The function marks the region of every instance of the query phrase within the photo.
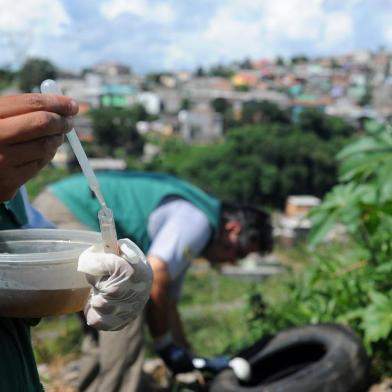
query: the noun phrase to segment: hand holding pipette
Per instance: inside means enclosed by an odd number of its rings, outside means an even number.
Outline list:
[[[96,196],[101,206],[101,209],[98,214],[98,217],[104,245],[105,252],[110,253],[119,254],[119,251],[117,243],[117,237],[113,215],[112,211],[107,207],[99,187],[98,181],[78,137],[74,128],[70,131],[66,135],[75,155],[91,189]],[[46,79],[48,80],[43,81],[40,87],[42,93],[49,94],[63,95],[62,91],[54,80]]]
[[[93,246],[84,251],[80,256],[78,262],[78,270],[85,273],[88,281],[92,286],[91,294],[85,308],[85,314],[88,325],[103,330],[117,330],[122,328],[141,314],[148,299],[152,283],[152,270],[141,250],[130,239],[121,239],[118,243],[113,214],[106,204],[99,187],[97,179],[74,129],[66,134],[72,148],[91,189],[95,194],[101,206],[98,217],[101,230],[105,253]],[[45,80],[41,85],[41,93],[62,95],[61,90],[53,80]]]

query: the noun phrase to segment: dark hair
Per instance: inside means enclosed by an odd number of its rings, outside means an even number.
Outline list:
[[[238,221],[241,225],[241,231],[239,236],[239,240],[242,246],[246,247],[248,244],[256,242],[259,246],[259,253],[266,253],[271,251],[273,247],[272,227],[270,215],[269,214],[253,205],[242,203],[222,202],[221,216],[223,223],[232,220]]]

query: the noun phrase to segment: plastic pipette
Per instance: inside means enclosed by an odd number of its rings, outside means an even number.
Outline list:
[[[113,215],[112,211],[107,206],[100,190],[98,181],[82,146],[74,128],[66,134],[69,142],[78,161],[83,173],[86,178],[90,188],[96,196],[101,206],[98,216],[100,226],[105,249],[106,252],[118,254],[119,252],[117,242],[117,237]],[[43,94],[50,94],[63,95],[62,91],[54,80],[47,79],[41,83],[40,89]]]

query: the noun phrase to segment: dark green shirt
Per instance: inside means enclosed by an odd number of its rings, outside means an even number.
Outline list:
[[[149,216],[162,200],[170,196],[180,197],[190,202],[202,211],[206,216],[214,231],[218,231],[221,204],[219,200],[209,195],[200,189],[174,176],[164,174],[124,171],[126,172],[105,172],[97,173],[99,185],[108,207],[112,209],[116,223],[116,227],[119,238],[131,238],[145,253],[151,244],[147,229]],[[51,185],[50,188],[56,196],[75,216],[80,221],[94,230],[99,230],[97,215],[100,208],[98,201],[94,198],[83,175],[75,175]]]
[[[0,318],[0,392],[42,392],[43,388],[40,382],[32,347],[31,342],[30,327],[34,322],[33,320],[21,319]],[[0,230],[20,228],[23,224],[27,223],[27,218],[22,198],[19,192],[12,201],[0,204]]]

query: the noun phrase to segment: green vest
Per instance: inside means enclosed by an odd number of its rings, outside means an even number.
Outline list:
[[[40,383],[31,343],[30,328],[32,324],[32,320],[20,319],[0,318],[0,391],[25,392],[42,392],[43,390]],[[13,200],[0,204],[0,230],[11,229],[17,229],[27,223],[27,217],[22,198],[19,192]]]
[[[147,229],[149,216],[164,198],[171,196],[176,196],[187,200],[204,212],[215,232],[218,230],[220,215],[220,201],[192,185],[173,176],[164,174],[126,171],[127,172],[105,172],[97,173],[99,185],[108,207],[112,209],[115,219],[118,238],[131,238],[145,253],[150,245]],[[99,231],[97,216],[100,206],[98,202],[93,196],[83,175],[78,174],[51,185],[50,189],[75,216],[82,223],[95,230]]]

